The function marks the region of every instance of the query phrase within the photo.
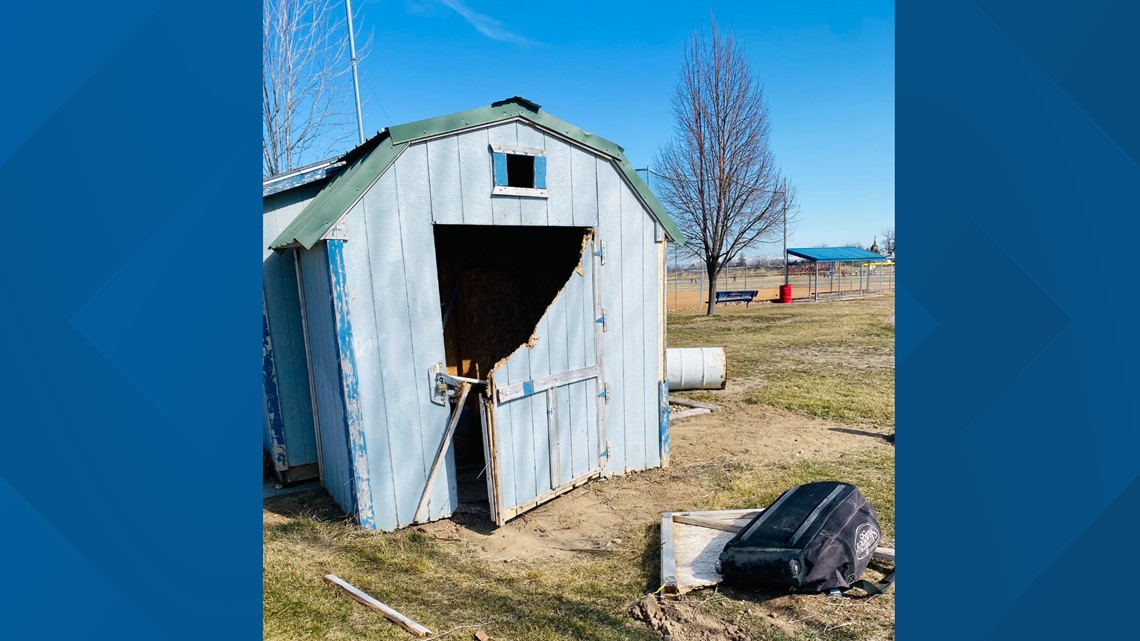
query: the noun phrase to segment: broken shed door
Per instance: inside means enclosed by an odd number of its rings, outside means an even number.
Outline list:
[[[580,264],[539,321],[530,342],[519,347],[490,373],[491,390],[486,440],[490,445],[490,485],[494,487],[490,500],[493,521],[500,524],[602,473],[605,452],[604,399],[600,347],[604,321],[598,293],[597,262],[593,240],[586,243]]]

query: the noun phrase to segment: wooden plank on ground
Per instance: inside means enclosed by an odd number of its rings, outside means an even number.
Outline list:
[[[743,529],[742,526],[737,525],[694,516],[689,516],[681,514],[673,514],[673,522],[678,523],[702,527],[735,533]]]
[[[707,414],[713,411],[705,408],[695,408],[674,413],[670,416],[672,420],[677,420],[697,415]]]
[[[429,629],[377,600],[332,573],[324,576],[324,580],[331,584],[340,587],[355,600],[379,612],[388,619],[403,628],[410,633],[418,637],[427,637],[432,634]]]
[[[674,515],[670,513],[664,513],[662,516],[660,529],[661,549],[660,569],[661,575],[661,587],[667,592],[677,592],[676,573],[676,563],[674,543]]]
[[[707,403],[703,403],[675,397],[671,397],[668,401],[672,404],[693,408],[706,409],[710,411],[714,411],[720,409],[718,405]]]

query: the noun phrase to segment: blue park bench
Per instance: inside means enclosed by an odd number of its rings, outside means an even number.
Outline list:
[[[732,291],[717,291],[715,304],[739,302],[744,302],[748,306],[755,298],[758,294],[758,290],[736,290]]]

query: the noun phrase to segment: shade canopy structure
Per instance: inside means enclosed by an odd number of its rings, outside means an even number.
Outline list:
[[[788,254],[813,262],[856,262],[860,263],[881,262],[890,262],[890,259],[880,254],[855,247],[822,247],[818,248],[791,248],[787,250]]]

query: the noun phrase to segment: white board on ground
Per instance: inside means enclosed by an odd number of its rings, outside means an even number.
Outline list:
[[[664,556],[670,548],[673,552],[673,559],[661,558],[662,585],[667,592],[679,594],[721,583],[724,579],[716,569],[716,564],[725,545],[764,508],[753,509],[664,513],[662,521],[662,550]],[[895,552],[893,548],[877,547],[874,553],[874,558],[894,561]],[[717,524],[722,524],[729,529],[718,529]]]
[[[695,589],[715,585],[723,581],[723,577],[716,570],[716,563],[725,545],[735,536],[735,532],[682,523],[674,520],[673,524],[675,564],[675,590],[667,586],[667,590],[683,593]],[[703,519],[718,521],[737,526],[745,526],[755,514],[754,509],[751,514],[742,514],[742,510],[720,515],[714,512],[692,513],[673,513],[673,517],[687,515]]]

